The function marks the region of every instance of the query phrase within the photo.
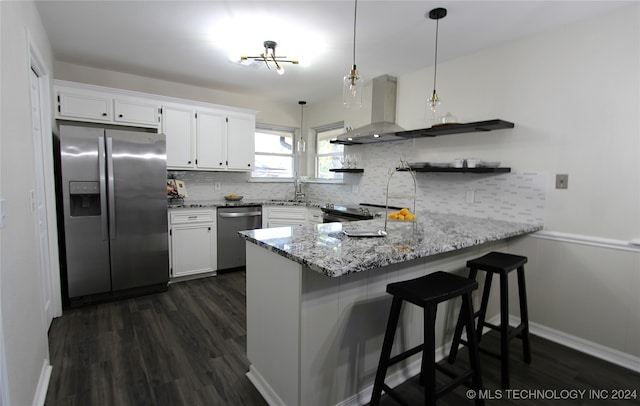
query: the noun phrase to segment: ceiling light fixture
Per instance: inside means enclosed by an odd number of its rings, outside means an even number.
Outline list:
[[[282,76],[285,72],[283,67],[279,63],[287,63],[298,64],[300,61],[293,59],[286,59],[286,56],[277,57],[275,51],[277,44],[275,41],[264,41],[263,45],[265,49],[263,54],[262,52],[259,56],[241,56],[241,60],[245,60],[252,59],[255,61],[263,61],[266,65],[268,69],[272,69],[268,62],[273,62],[276,67],[276,72]]]
[[[344,76],[343,81],[343,102],[346,107],[355,106],[360,107],[362,104],[362,80],[359,75],[356,66],[356,60],[355,56],[356,50],[356,34],[357,0],[355,0],[354,13],[353,36],[353,65],[348,75]]]
[[[447,10],[444,8],[435,8],[430,11],[427,15],[431,20],[436,20],[435,52],[434,63],[434,70],[433,91],[431,95],[428,100],[428,105],[431,111],[432,121],[435,123],[437,108],[441,101],[436,91],[437,64],[438,46],[438,38],[439,20],[443,18],[447,15]]]

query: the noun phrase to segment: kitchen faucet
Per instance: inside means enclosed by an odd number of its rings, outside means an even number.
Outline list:
[[[295,200],[301,200],[305,198],[305,194],[303,188],[303,179],[300,178],[302,177],[296,177],[294,181],[294,190]]]

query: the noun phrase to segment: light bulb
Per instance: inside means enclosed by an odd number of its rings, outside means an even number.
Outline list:
[[[343,81],[343,101],[344,105],[349,106],[362,106],[362,81],[357,72],[354,65],[354,69],[352,69],[348,75],[344,76]]]
[[[284,75],[285,71],[283,70],[285,69],[278,65],[276,70],[279,75]]]

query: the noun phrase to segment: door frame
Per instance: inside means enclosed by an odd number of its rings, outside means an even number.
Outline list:
[[[48,248],[50,288],[51,304],[54,318],[62,316],[62,303],[59,260],[55,185],[53,153],[52,111],[51,107],[52,103],[51,95],[52,81],[50,73],[30,35],[27,33],[29,48],[29,68],[33,70],[38,77],[40,92],[39,102],[41,122],[41,139],[44,173],[44,183],[48,238],[49,244]]]

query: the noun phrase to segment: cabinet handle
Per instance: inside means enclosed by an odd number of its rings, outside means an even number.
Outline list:
[[[188,161],[188,164],[191,164],[192,162],[193,161]]]
[[[188,219],[197,219],[198,216],[188,216]]]
[[[119,114],[118,117],[121,118],[124,116],[121,114]]]
[[[222,166],[223,163],[221,162],[220,161],[219,166]]]
[[[211,231],[211,227],[208,227],[208,231]]]
[[[107,115],[107,113],[101,113],[103,114],[101,115],[106,117]]]
[[[248,165],[249,168],[251,165],[250,163],[246,165]]]

